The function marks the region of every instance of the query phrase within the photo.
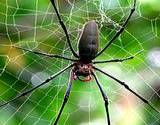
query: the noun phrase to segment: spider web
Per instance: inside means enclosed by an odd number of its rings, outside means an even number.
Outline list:
[[[12,47],[12,45],[42,52],[57,54],[73,58],[67,43],[65,35],[59,24],[54,10],[49,0],[33,0],[29,1],[19,0],[6,0],[0,2],[0,84],[0,98],[1,102],[7,101],[26,90],[39,84],[51,75],[54,74],[72,62],[59,59],[51,58],[40,56],[24,51]],[[127,83],[132,89],[150,101],[153,106],[159,109],[160,105],[159,97],[160,79],[160,61],[159,34],[160,23],[159,14],[159,1],[137,0],[137,5],[136,10],[123,34],[99,57],[95,60],[113,59],[116,58],[124,58],[130,56],[135,56],[134,60],[119,63],[97,64],[98,67]],[[79,37],[85,23],[90,20],[96,20],[99,27],[100,41],[100,50],[112,36],[113,36],[123,23],[130,11],[133,1],[131,0],[61,0],[57,1],[57,5],[68,30],[74,49],[77,50],[77,45]],[[60,108],[67,85],[69,74],[68,70],[37,90],[5,106],[0,109],[0,125],[47,125],[52,124],[56,117]],[[109,107],[112,125],[157,125],[160,121],[159,115],[147,106],[140,100],[119,85],[114,81],[97,72],[98,77],[104,89],[108,96],[110,105]],[[59,123],[61,125],[92,125],[107,124],[106,121],[104,105],[101,95],[94,81],[87,83],[82,83],[78,81],[74,81],[69,101],[66,105]]]

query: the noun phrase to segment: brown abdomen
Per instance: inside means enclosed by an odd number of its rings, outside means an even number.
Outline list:
[[[90,21],[85,24],[83,31],[79,40],[79,46],[78,44],[79,51],[79,55],[82,60],[84,59],[90,61],[95,57],[98,51],[99,40],[98,27],[95,21],[93,20],[94,21]]]

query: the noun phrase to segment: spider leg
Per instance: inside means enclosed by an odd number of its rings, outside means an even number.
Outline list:
[[[12,47],[14,47],[18,49],[19,49],[33,53],[39,55],[41,55],[53,58],[58,58],[67,60],[72,61],[76,61],[76,60],[66,57],[60,55],[54,54],[49,54],[35,51],[30,50],[25,48],[14,46]]]
[[[131,9],[130,13],[128,17],[125,21],[123,25],[122,25],[120,29],[112,38],[103,49],[99,52],[98,53],[95,57],[95,58],[102,54],[114,41],[118,36],[119,38],[119,35],[123,32],[125,27],[128,23],[131,17],[135,10],[136,2],[136,0],[134,0],[134,3],[132,8]]]
[[[96,61],[92,63],[94,64],[103,63],[116,62],[121,62],[129,60],[134,58],[134,56],[129,57],[120,59],[115,59],[102,61]]]
[[[61,18],[59,13],[55,4],[55,0],[50,0],[53,6],[57,16],[60,24],[66,36],[67,40],[68,43],[73,55],[78,58],[79,58],[79,57],[75,51],[74,50],[71,44],[69,34],[68,36],[68,32],[64,23]]]
[[[134,55],[126,58],[118,59],[107,60],[101,61],[94,61],[93,64],[102,63],[116,62],[121,62],[129,60],[135,58],[133,57],[137,57],[135,56],[143,52],[143,50],[142,50],[138,52]]]
[[[154,110],[159,113],[160,113],[160,112],[151,105],[148,100],[147,100],[135,92],[124,82],[120,80],[105,72],[99,69],[100,68],[93,67],[94,69],[104,74],[117,82],[121,85],[125,87],[125,88],[136,96],[140,99],[146,104],[152,108]]]
[[[98,86],[101,93],[103,97],[104,103],[105,101],[105,106],[106,110],[107,118],[108,125],[112,124],[110,122],[110,118],[108,106],[109,105],[108,98],[101,86],[96,75],[92,72],[92,74],[94,77]]]
[[[63,69],[57,73],[51,76],[47,79],[37,86],[35,86],[35,87],[28,90],[24,92],[12,99],[2,104],[0,104],[0,107],[4,106],[15,100],[24,96],[28,94],[41,86],[47,83],[62,73],[74,65],[72,64],[68,66]]]
[[[73,77],[72,79],[73,74],[72,76],[72,70],[71,72],[70,75],[71,73],[69,80],[69,81],[66,92],[64,96],[64,99],[60,109],[57,117],[53,125],[57,125],[58,122],[64,108],[64,107],[68,100],[70,93],[72,85]]]

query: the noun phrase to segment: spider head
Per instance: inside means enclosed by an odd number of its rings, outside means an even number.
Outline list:
[[[81,81],[86,82],[91,80],[92,79],[91,72],[93,71],[92,64],[93,63],[90,63],[86,64],[80,61],[79,61],[75,63],[73,70],[73,78],[74,80],[79,79]],[[84,78],[79,78],[82,77]]]

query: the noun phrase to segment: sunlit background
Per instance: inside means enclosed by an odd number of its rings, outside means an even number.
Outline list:
[[[41,56],[12,47],[13,45],[36,51],[62,55],[67,57],[74,58],[68,46],[64,32],[59,24],[52,5],[49,0],[0,0],[0,104],[13,98],[17,95],[31,88],[36,86],[49,77],[62,69],[72,62],[61,59],[51,58]],[[154,107],[160,111],[160,5],[160,0],[137,0],[136,10],[125,30],[121,36],[99,57],[95,60],[102,60],[119,58],[123,58],[131,56],[135,56],[135,58],[122,63],[117,63],[99,64],[96,66],[100,68],[125,82],[135,91],[148,100]],[[77,52],[77,44],[85,23],[90,20],[96,20],[99,27],[100,44],[99,51],[107,43],[118,30],[128,16],[134,0],[56,0],[56,4],[61,15],[65,23],[74,48]],[[51,125],[57,115],[62,102],[65,91],[67,86],[69,74],[69,69],[67,71],[53,80],[24,97],[12,102],[5,106],[0,108],[0,125]],[[109,99],[109,108],[112,125],[160,125],[160,115],[124,88],[114,81],[100,73],[96,73]],[[74,81],[69,100],[59,121],[59,125],[107,125],[104,103],[99,90],[94,80],[90,82],[84,83],[78,81]]]

